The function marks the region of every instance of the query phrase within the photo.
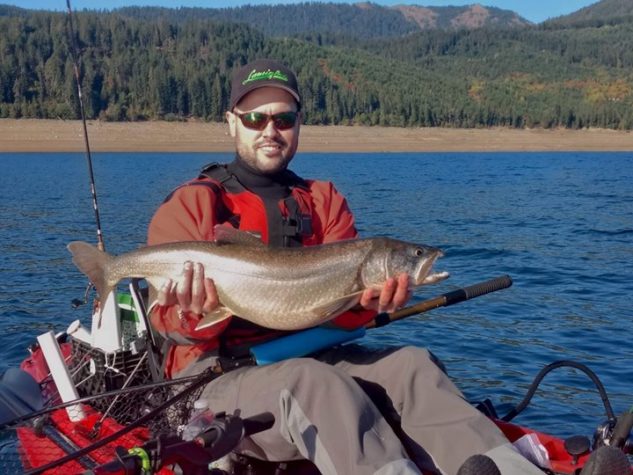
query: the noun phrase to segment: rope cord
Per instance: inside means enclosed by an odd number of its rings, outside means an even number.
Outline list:
[[[505,415],[500,419],[506,422],[510,421],[520,413],[528,406],[538,387],[545,376],[552,371],[558,368],[565,367],[571,367],[579,370],[586,374],[592,381],[595,385],[599,393],[603,403],[607,417],[611,421],[615,421],[616,418],[603,385],[595,373],[584,364],[565,360],[560,360],[547,365],[538,373],[531,385],[526,395],[522,401]]]

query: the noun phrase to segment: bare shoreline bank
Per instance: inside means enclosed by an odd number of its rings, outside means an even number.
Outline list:
[[[451,151],[633,151],[633,132],[600,129],[572,130],[559,129],[553,130],[535,129],[521,130],[500,128],[484,129],[410,128],[351,126],[302,126],[299,152],[428,152]],[[91,150],[97,152],[105,151],[210,152],[230,152],[235,149],[226,124],[197,122],[130,122],[121,123],[88,121],[88,132]],[[85,148],[81,121],[22,119],[0,119],[0,152],[82,152]]]

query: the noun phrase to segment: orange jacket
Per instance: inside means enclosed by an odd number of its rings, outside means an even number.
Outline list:
[[[209,178],[198,178],[176,189],[159,208],[151,221],[148,232],[148,245],[154,245],[162,243],[195,240],[213,240],[213,228],[218,222],[219,209],[228,210],[235,215],[240,216],[239,229],[260,233],[264,242],[268,242],[268,230],[264,205],[260,197],[247,190],[237,193],[223,192],[218,196],[211,187],[202,185],[216,182]],[[315,245],[357,237],[354,219],[345,199],[330,182],[305,180],[306,187],[293,187],[292,193],[303,214],[308,212],[312,223],[312,234],[302,238],[302,245]],[[181,321],[174,307],[156,307],[151,316],[152,324],[157,331],[175,343],[169,350],[165,367],[167,375],[171,377],[204,354],[216,351],[220,343],[219,337],[227,328],[232,318],[196,332],[195,327],[199,317],[194,315],[187,315]],[[349,311],[336,318],[333,323],[343,328],[356,328],[366,323],[376,315],[373,311]],[[239,343],[272,337],[276,331],[258,327],[260,331],[252,336],[241,334],[233,335]],[[288,210],[282,199],[279,203],[282,216],[288,216]],[[218,198],[222,199],[223,203],[218,203]]]

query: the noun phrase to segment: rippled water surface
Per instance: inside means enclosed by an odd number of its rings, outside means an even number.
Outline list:
[[[633,166],[633,153],[437,153],[423,154],[301,154],[295,159],[294,170],[306,177],[332,179],[347,196],[363,236],[386,235],[441,247],[446,254],[436,268],[451,271],[450,280],[417,291],[416,301],[507,273],[515,280],[511,288],[369,332],[367,345],[412,344],[428,347],[444,361],[456,382],[471,399],[491,398],[502,414],[522,398],[535,375],[547,363],[564,359],[585,363],[599,375],[618,414],[633,405]],[[72,311],[70,299],[83,297],[86,280],[73,266],[64,245],[73,240],[95,240],[95,229],[84,154],[0,154],[0,345],[2,369],[20,363],[34,337],[50,328],[63,331],[72,320],[80,318],[88,325],[88,307]],[[169,191],[208,162],[231,160],[227,154],[102,153],[93,156],[106,249],[116,254],[142,245],[150,216]],[[589,435],[605,415],[600,400],[589,379],[572,370],[559,370],[547,376],[532,404],[517,421],[561,436],[577,433]]]

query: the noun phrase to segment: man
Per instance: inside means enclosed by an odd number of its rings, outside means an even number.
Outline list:
[[[270,410],[275,416],[275,427],[244,441],[239,451],[262,459],[281,461],[308,458],[325,474],[419,473],[420,468],[433,473],[456,474],[466,459],[470,459],[459,473],[486,475],[479,466],[473,468],[471,455],[487,453],[504,474],[542,473],[510,448],[507,440],[489,419],[469,405],[427,351],[410,347],[370,354],[350,345],[325,352],[316,359],[298,358],[267,366],[242,368],[229,372],[208,385],[203,394],[212,409],[231,412],[239,408],[243,417]],[[301,179],[287,169],[297,150],[301,117],[301,101],[294,73],[278,62],[260,59],[241,68],[234,75],[227,121],[236,145],[236,159],[226,167],[211,167],[201,177],[176,189],[158,210],[149,227],[148,244],[189,240],[212,240],[214,226],[221,223],[260,234],[262,240],[272,246],[313,245],[357,237],[354,220],[346,202],[331,183]],[[243,346],[275,334],[235,317],[202,330],[194,330],[198,321],[219,304],[213,281],[205,277],[202,265],[186,262],[179,282],[166,282],[158,294],[158,306],[151,315],[154,327],[173,344],[167,353],[166,370],[169,376],[191,374],[208,366],[218,354],[237,354]],[[368,290],[363,294],[358,307],[334,319],[333,324],[348,328],[360,327],[380,311],[392,311],[410,299],[406,274],[389,280],[380,291]],[[499,473],[493,463],[488,473]]]

